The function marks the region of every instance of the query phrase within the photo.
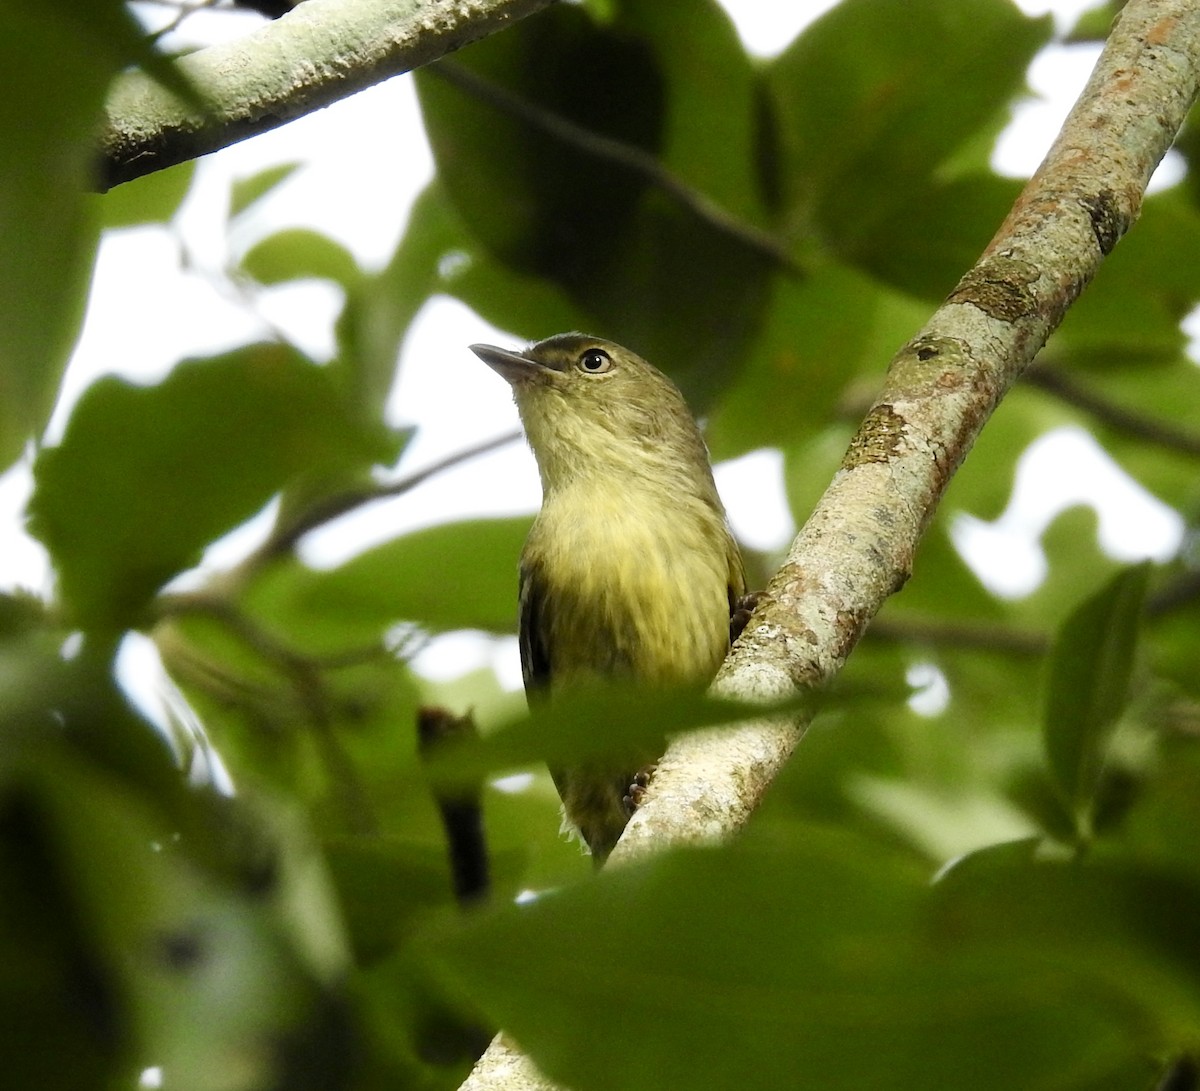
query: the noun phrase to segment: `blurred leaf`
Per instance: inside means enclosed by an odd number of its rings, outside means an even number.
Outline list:
[[[646,183],[633,172],[612,168],[607,162],[515,116],[508,95],[518,95],[521,103],[651,154],[659,147],[663,123],[663,84],[648,46],[627,35],[596,27],[582,8],[559,6],[456,53],[450,75],[463,65],[488,85],[468,96],[437,66],[417,74],[417,85],[441,184],[469,228],[488,248],[521,271],[573,282],[590,280],[617,260],[617,239]],[[603,70],[610,94],[595,96],[590,81],[577,78],[580,72]],[[485,90],[494,101],[481,100]]]
[[[0,939],[6,970],[0,988],[6,1070],[58,1087],[133,1086],[141,1070],[152,1064],[169,1066],[182,1085],[199,1089],[225,1087],[212,1074],[239,1066],[252,1086],[268,1086],[294,1047],[290,1034],[317,1044],[323,1040],[326,990],[346,969],[339,923],[302,826],[282,820],[282,811],[253,805],[245,792],[235,801],[187,780],[156,730],[132,711],[115,685],[106,648],[89,638],[68,658],[61,656],[62,634],[40,632],[0,641],[0,668],[7,682],[0,693],[0,884],[5,890]]]
[[[994,965],[1007,964],[1019,975],[1029,973],[1054,979],[1065,970],[1074,981],[1074,991],[1088,990],[1107,1012],[1111,1030],[1122,1024],[1142,1042],[1137,1052],[1173,1052],[1189,1040],[1200,1019],[1200,981],[1195,973],[1200,947],[1189,921],[1200,894],[1193,878],[1129,859],[1096,861],[1087,867],[1064,863],[1029,864],[1022,860],[1030,848],[1024,843],[985,853],[952,870],[935,888],[934,927],[952,927],[958,940]]]
[[[27,439],[41,430],[53,404],[62,370],[81,321],[91,260],[97,238],[97,225],[84,192],[89,176],[93,133],[107,81],[123,63],[120,57],[94,49],[79,27],[25,4],[6,4],[0,17],[0,72],[5,73],[0,93],[0,225],[0,326],[5,332],[0,355],[0,466],[6,466],[18,455]],[[64,69],[62,58],[72,57],[78,62]],[[123,6],[110,0],[108,15]]]
[[[1145,564],[1120,572],[1107,586],[1080,605],[1064,623],[1056,638],[1050,657],[1043,724],[1044,742],[1051,772],[1085,836],[1110,734],[1125,707],[1150,566]]]
[[[529,517],[454,522],[419,530],[374,547],[333,570],[318,572],[296,568],[264,590],[264,594],[290,602],[302,613],[366,628],[374,633],[397,621],[408,620],[434,631],[468,628],[504,633],[515,631],[517,606],[517,561],[530,525]]]
[[[356,283],[361,274],[353,256],[345,247],[319,232],[305,228],[292,228],[276,232],[257,242],[241,259],[240,267],[259,283],[271,285],[306,278],[328,279],[346,288]]]
[[[385,403],[394,381],[401,344],[413,319],[438,285],[438,275],[446,254],[452,252],[462,235],[435,181],[418,195],[411,209],[408,226],[387,267],[376,274],[359,275],[355,281],[347,283],[347,298],[337,324],[339,355],[329,369],[353,406],[357,406],[367,419],[382,419]]]
[[[86,191],[93,181],[96,130],[109,80],[128,65],[139,64],[180,93],[188,89],[168,59],[156,55],[124,3],[114,0],[65,0],[50,6],[25,0],[9,0],[0,9],[0,212],[0,329],[5,330],[0,353],[0,468],[9,464],[29,438],[40,433],[52,407],[65,361],[80,326],[98,230],[96,207]]]
[[[43,451],[35,464],[36,490],[30,503],[31,529],[50,548],[59,576],[61,593],[77,623],[88,628],[128,625],[164,581],[196,561],[204,546],[255,513],[294,476],[321,467],[369,463],[385,450],[378,436],[351,425],[322,370],[282,346],[256,345],[208,360],[182,364],[156,387],[137,387],[116,378],[100,379],[81,397],[59,447]]]
[[[1194,850],[1195,832],[1200,826],[1200,753],[1195,736],[1175,735],[1166,739],[1153,777],[1131,811],[1121,833],[1121,844],[1129,847],[1141,858],[1200,879],[1200,860]]]
[[[103,225],[107,229],[123,228],[149,223],[167,224],[175,215],[188,193],[195,174],[195,161],[188,161],[141,177],[122,184],[95,198]]]
[[[289,179],[304,165],[299,160],[270,166],[246,177],[235,179],[231,186],[229,215],[230,219],[237,217]]]
[[[440,284],[443,290],[461,300],[484,319],[500,329],[510,330],[532,342],[547,336],[549,331],[561,332],[586,329],[590,319],[573,304],[560,287],[548,280],[516,273],[484,252],[456,250],[442,263]]]
[[[1093,42],[1102,42],[1107,39],[1115,19],[1126,0],[1106,0],[1084,11],[1079,15],[1064,41],[1068,43]]]
[[[359,966],[366,967],[394,951],[421,920],[432,910],[453,905],[448,863],[444,847],[417,845],[389,838],[342,838],[328,842],[325,848]]]
[[[695,689],[650,687],[622,682],[605,682],[556,693],[552,701],[535,703],[527,714],[483,737],[449,744],[432,759],[429,766],[436,776],[471,782],[481,774],[512,769],[544,761],[551,766],[574,760],[645,752],[662,753],[665,736],[682,731],[733,723],[768,714],[786,715],[799,709],[797,701],[769,708],[709,697]]]
[[[1018,385],[1006,395],[1003,405],[989,419],[964,462],[955,473],[941,507],[942,513],[964,512],[988,522],[998,519],[1008,506],[1015,484],[1015,475],[1019,461],[1032,443],[1054,428],[1070,423],[1072,415],[1060,403],[1025,385]]]
[[[1160,1031],[1194,1008],[1189,996],[1154,997],[1153,983],[1194,992],[1192,962],[1160,958],[1150,927],[1170,913],[1165,907],[1125,926],[1113,901],[1137,888],[1122,876],[1067,887],[1069,909],[1060,912],[1053,897],[1040,896],[1020,917],[1029,927],[1001,932],[1005,919],[960,886],[948,884],[932,899],[924,876],[894,854],[855,836],[798,826],[786,834],[745,838],[722,850],[683,852],[603,874],[598,880],[541,897],[530,905],[504,908],[432,935],[424,948],[433,970],[512,1033],[549,1077],[583,1091],[640,1087],[649,1071],[660,1088],[775,1088],[803,1083],[837,1089],[922,1086],[997,1088],[1082,1086],[1135,1058],[1143,1045],[1141,1014]],[[1139,944],[1120,959],[1126,982],[1075,941],[1063,956],[1037,926],[1067,934],[1076,911],[1091,915],[1082,933],[1113,940],[1128,931]],[[1011,957],[1001,962],[987,956],[1000,935]],[[1020,893],[1035,887],[1036,872],[1011,882]],[[1089,910],[1084,893],[1112,894]],[[629,989],[627,966],[637,966],[637,988]]]
[[[808,519],[842,462],[853,434],[853,427],[848,424],[831,424],[806,438],[789,445],[784,449],[785,465],[785,485],[789,507],[796,524],[800,527]]]
[[[906,618],[937,618],[942,621],[958,618],[981,626],[1000,619],[1004,614],[995,598],[988,593],[954,546],[944,519],[937,519],[924,535],[913,563],[913,574],[900,593],[887,599],[880,616],[903,627]]]
[[[1022,190],[1021,181],[974,173],[966,177],[912,184],[889,198],[895,204],[884,221],[841,225],[836,250],[846,260],[886,282],[916,296],[938,303],[952,290],[964,272],[972,267]]]
[[[677,0],[673,5],[647,4],[632,0],[619,0],[613,27],[651,45],[665,87],[662,163],[729,212],[748,223],[762,223],[765,217],[758,191],[755,164],[756,71],[725,8],[712,0]]]

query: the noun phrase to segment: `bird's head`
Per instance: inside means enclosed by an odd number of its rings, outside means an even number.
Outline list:
[[[711,482],[707,451],[686,403],[673,382],[634,352],[615,343],[579,333],[564,333],[545,339],[520,352],[478,343],[470,348],[510,384],[546,490],[598,473],[618,480],[662,479],[697,474]]]

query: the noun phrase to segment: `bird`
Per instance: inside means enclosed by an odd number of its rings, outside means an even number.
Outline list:
[[[651,686],[707,686],[731,647],[731,622],[743,624],[748,616],[743,561],[715,485],[707,446],[681,392],[667,376],[628,348],[601,338],[571,331],[544,339],[519,352],[478,343],[469,348],[509,383],[539,471],[543,497],[520,557],[518,603],[520,656],[525,690],[531,704],[577,685],[614,678]],[[564,828],[576,830],[599,865],[608,858],[640,798],[658,755],[650,753],[586,761],[550,770],[563,804]]]

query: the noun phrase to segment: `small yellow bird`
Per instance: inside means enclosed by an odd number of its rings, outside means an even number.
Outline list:
[[[470,349],[509,382],[540,473],[544,499],[522,553],[519,574],[519,642],[525,690],[530,699],[588,679],[620,677],[651,684],[708,684],[731,645],[731,617],[745,621],[744,566],[715,486],[707,448],[679,390],[667,377],[633,352],[614,343],[576,332],[551,336],[520,353],[478,343]],[[599,864],[606,859],[626,826],[655,753],[551,770],[568,822],[576,827]]]

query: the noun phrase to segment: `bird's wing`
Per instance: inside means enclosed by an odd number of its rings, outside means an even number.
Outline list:
[[[547,614],[547,598],[544,580],[535,564],[522,563],[519,572],[519,645],[524,686],[527,694],[546,689],[551,679],[551,664],[547,641],[549,622]]]

